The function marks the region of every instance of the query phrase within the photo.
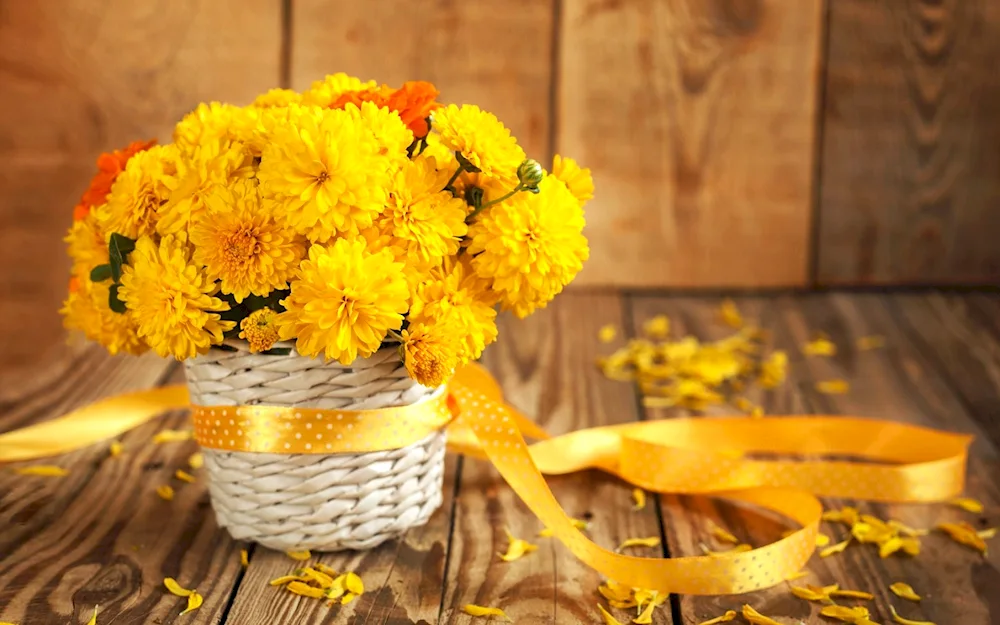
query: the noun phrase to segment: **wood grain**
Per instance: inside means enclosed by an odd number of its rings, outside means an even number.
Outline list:
[[[448,456],[444,485],[444,501],[425,526],[411,530],[402,538],[388,542],[370,551],[317,554],[312,561],[320,562],[340,572],[353,571],[360,575],[365,585],[366,593],[348,605],[328,606],[326,602],[294,595],[268,585],[270,580],[289,573],[302,565],[284,554],[260,547],[255,549],[246,574],[241,583],[227,622],[242,625],[269,625],[280,622],[367,623],[424,625],[438,622],[451,526],[451,518],[457,471],[457,458]]]
[[[1000,472],[996,449],[939,371],[939,365],[922,352],[886,306],[887,297],[879,295],[817,295],[768,299],[740,298],[736,300],[750,318],[758,318],[762,326],[771,331],[775,347],[787,350],[790,357],[790,374],[781,396],[761,398],[771,412],[803,409],[806,413],[859,415],[893,419],[979,435],[969,469],[968,493],[987,503],[987,513],[982,519],[943,505],[876,505],[863,502],[825,500],[824,506],[857,505],[862,511],[884,518],[896,518],[916,527],[930,527],[944,520],[996,524],[1000,513],[1000,493],[995,478]],[[983,590],[1000,581],[1000,561],[994,553],[987,560],[935,533],[923,539],[923,553],[916,559],[894,557],[882,561],[870,546],[853,546],[840,555],[824,559],[814,557],[809,564],[810,576],[798,583],[840,583],[842,587],[866,590],[877,595],[873,610],[879,622],[889,622],[888,603],[892,603],[909,617],[939,622],[992,623],[998,613],[996,601]],[[697,554],[697,541],[706,541],[705,516],[758,545],[776,539],[783,525],[753,512],[693,497],[678,501],[665,497],[664,518],[671,553]],[[680,608],[685,623],[695,623],[747,602],[766,614],[813,622],[819,609],[791,596],[787,589],[780,587],[736,598],[681,597]],[[672,314],[688,331],[693,317],[700,328],[710,328],[718,299],[642,298],[634,303],[636,319],[660,313]],[[834,358],[805,358],[799,348],[818,331],[826,332],[839,347]],[[927,598],[919,607],[905,605],[887,591],[889,583],[905,580]],[[821,395],[814,390],[815,381],[837,377],[851,381],[851,392],[842,396]],[[882,350],[861,353],[853,346],[857,337],[873,334],[885,335],[887,347]],[[837,542],[845,537],[843,528],[825,523],[821,529]]]
[[[582,284],[626,286],[781,286],[806,285],[812,185],[812,162],[822,2],[766,0],[723,1],[675,0],[595,1],[567,0],[563,6],[559,45],[557,152],[571,155],[593,170],[597,193],[587,212],[592,257],[579,278]]]
[[[20,476],[6,471],[0,473],[0,545],[0,619],[26,625],[87,622],[95,605],[100,605],[100,623],[217,623],[222,617],[240,569],[237,545],[215,524],[203,480],[187,485],[171,477],[176,468],[187,468],[187,458],[197,449],[193,442],[156,445],[150,441],[157,430],[185,427],[187,415],[175,413],[140,426],[120,437],[125,450],[116,459],[108,456],[106,444],[90,446],[49,461],[71,470],[65,478]],[[109,392],[155,384],[167,369],[175,373],[168,381],[176,383],[183,378],[171,362],[144,359],[120,369],[110,380],[99,367],[91,369],[91,380],[75,380],[77,394],[60,393],[53,398],[52,413]],[[178,620],[186,602],[161,588],[165,576],[175,577],[184,587],[196,587],[206,600],[199,610]],[[172,502],[163,501],[154,491],[159,484],[172,484],[177,493]]]
[[[255,94],[278,84],[281,0],[161,0],[139,3],[123,0],[95,3],[85,0],[42,0],[35,2],[3,0],[0,6],[0,155],[5,163],[0,181],[0,316],[6,320],[0,331],[5,360],[23,369],[41,370],[62,360],[64,335],[57,311],[65,293],[69,265],[62,238],[71,221],[72,209],[95,170],[94,161],[100,152],[122,146],[135,139],[154,137],[169,141],[173,123],[203,100],[249,101]]]
[[[442,91],[441,101],[476,104],[496,114],[511,130],[529,155],[546,162],[551,157],[549,143],[553,0],[512,0],[501,3],[483,2],[386,0],[364,3],[345,3],[334,0],[296,0],[293,6],[291,87],[302,90],[325,75],[341,71],[395,86],[407,80],[428,80]]]
[[[912,2],[843,0],[830,3],[828,67],[824,101],[820,197],[818,280],[824,284],[861,283],[996,283],[1000,278],[1000,252],[994,242],[1000,227],[1000,214],[995,210],[1000,198],[1000,124],[995,113],[1000,103],[1000,75],[987,60],[1000,56],[1000,5],[989,0],[920,0]]]
[[[554,539],[536,537],[542,526],[491,467],[476,460],[465,460],[454,521],[455,525],[442,621],[449,623],[477,622],[460,611],[466,603],[501,607],[517,623],[590,623],[599,622],[597,585],[603,580]],[[585,427],[626,422],[637,418],[632,388],[603,378],[594,365],[597,357],[622,343],[598,346],[595,336],[604,324],[622,325],[620,300],[617,296],[564,294],[544,310],[522,322],[507,316],[501,320],[500,341],[486,352],[486,363],[499,380],[510,403],[532,417],[551,433],[561,433]],[[645,511],[631,511],[631,488],[621,481],[594,472],[549,479],[554,494],[569,515],[590,521],[588,535],[600,545],[613,549],[628,537],[661,536],[652,495]],[[518,537],[539,545],[539,550],[518,560],[503,563],[497,554],[507,550],[506,526]],[[655,612],[654,623],[672,623],[668,604]],[[661,556],[660,548],[638,549],[634,555]],[[621,620],[631,619],[626,611],[615,611]]]

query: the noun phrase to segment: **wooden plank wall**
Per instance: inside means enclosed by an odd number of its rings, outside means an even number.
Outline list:
[[[327,0],[158,0],[154,1],[0,0],[0,223],[0,345],[9,361],[23,364],[52,362],[66,350],[57,311],[64,289],[67,264],[61,239],[97,154],[143,136],[167,139],[172,122],[203,100],[245,101],[275,84],[303,88],[326,73],[341,70],[393,84],[412,77],[435,81],[448,101],[480,103],[506,121],[531,155],[545,162],[563,150],[594,170],[598,192],[588,211],[592,256],[577,284],[592,286],[748,288],[910,283],[1000,283],[1000,94],[1000,75],[990,62],[1000,51],[1000,4],[989,0],[796,0],[374,0],[360,4]]]

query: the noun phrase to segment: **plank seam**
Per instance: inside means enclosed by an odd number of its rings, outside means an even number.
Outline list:
[[[218,624],[222,625],[228,622],[229,614],[234,604],[239,589],[246,574],[248,567],[241,566],[237,572],[234,582],[219,619]],[[256,543],[249,543],[247,547],[247,561],[251,563],[256,547]]]
[[[552,24],[550,44],[550,78],[548,112],[549,121],[547,143],[547,162],[552,163],[557,150],[559,123],[559,91],[560,77],[561,39],[562,0],[552,0]]]
[[[439,611],[436,623],[440,624],[443,618],[445,601],[447,590],[448,574],[450,567],[456,520],[456,515],[460,492],[461,480],[465,458],[463,454],[457,457],[453,489],[453,494],[449,516],[449,526],[445,550],[444,566],[441,579],[441,589],[439,603]]]
[[[819,287],[819,276],[822,208],[823,154],[825,131],[827,87],[829,68],[830,34],[830,1],[825,0],[821,10],[821,26],[819,30],[819,55],[817,73],[816,105],[814,115],[813,180],[808,258],[807,263],[807,274],[808,286]]]
[[[279,51],[279,83],[281,87],[286,89],[291,88],[292,41],[293,33],[293,24],[292,20],[293,10],[293,0],[281,0],[281,20],[280,24],[281,30],[280,37],[281,43]]]

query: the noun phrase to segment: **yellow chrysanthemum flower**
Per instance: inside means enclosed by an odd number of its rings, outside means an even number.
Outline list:
[[[264,210],[256,185],[251,180],[227,187],[217,186],[205,197],[206,214],[191,225],[190,239],[194,247],[193,260],[202,266],[209,281],[219,280],[221,291],[232,295],[238,303],[251,294],[265,296],[275,289],[285,288],[305,252],[305,246],[291,230],[276,223],[268,210]]]
[[[452,268],[438,268],[416,287],[409,317],[423,319],[430,323],[447,327],[462,340],[463,349],[459,354],[460,363],[478,359],[486,346],[496,340],[497,334],[495,305],[498,297],[490,290],[490,281],[479,276],[471,269],[465,256],[458,261],[450,263]]]
[[[458,338],[454,332],[455,328],[450,328],[436,323],[430,324],[418,320],[401,332],[402,345],[401,350],[404,363],[410,376],[420,384],[430,387],[438,387],[450,379],[459,363],[459,352],[461,348]]]
[[[377,86],[374,80],[363,82],[357,78],[341,72],[327,76],[322,80],[314,81],[310,89],[302,94],[302,103],[315,106],[328,107],[345,92],[358,91],[372,89]]]
[[[185,115],[175,127],[173,135],[174,143],[182,154],[191,154],[198,146],[220,140],[227,141],[247,141],[254,127],[258,109],[254,107],[243,107],[215,102],[199,104],[195,110]]]
[[[98,226],[107,238],[113,233],[118,233],[133,239],[154,233],[161,207],[177,186],[177,163],[180,157],[174,145],[156,145],[132,156],[113,184],[106,203],[96,209]]]
[[[288,110],[288,119],[273,129],[270,142],[264,149],[258,173],[263,197],[275,201],[277,216],[315,242],[325,242],[340,233],[352,233],[369,226],[385,204],[390,175],[391,160],[369,130],[356,122],[349,112],[292,105]]]
[[[227,185],[234,179],[251,176],[252,172],[250,154],[242,142],[218,139],[198,145],[186,156],[182,156],[177,162],[177,185],[164,205],[160,209],[156,230],[161,234],[174,234],[183,230],[205,210],[206,197],[217,185]]]
[[[468,252],[474,256],[472,263],[477,274],[492,280],[493,289],[500,294],[502,304],[523,318],[539,307],[543,307],[573,279],[589,255],[588,243],[582,234],[584,216],[579,203],[562,182],[553,176],[546,176],[539,185],[540,194],[521,192],[506,201],[486,209],[470,227]]]
[[[218,287],[190,261],[190,252],[182,236],[169,235],[162,238],[158,246],[151,237],[141,237],[129,258],[129,264],[124,266],[118,296],[125,304],[129,315],[137,327],[139,336],[160,356],[175,356],[179,361],[207,351],[210,346],[223,342],[223,333],[235,327],[235,322],[222,320],[217,313],[229,310],[227,303],[213,296]]]
[[[295,91],[290,89],[274,88],[263,94],[256,97],[252,103],[253,107],[262,108],[287,107],[288,105],[301,103],[302,99],[302,95]]]
[[[343,110],[348,113],[355,122],[371,132],[377,142],[381,146],[380,151],[388,159],[386,164],[393,173],[403,166],[409,159],[407,151],[414,138],[411,130],[407,127],[398,113],[387,108],[379,108],[374,102],[363,102],[360,108],[353,104],[347,104]]]
[[[331,246],[313,245],[309,250],[308,258],[302,262],[296,279],[291,282],[291,294],[280,303],[287,309],[278,316],[279,335],[283,340],[297,339],[296,349],[301,354],[313,357],[323,352],[327,358],[350,364],[359,355],[366,357],[377,351],[389,330],[398,330],[402,323],[402,315],[408,308],[408,288],[402,272],[403,265],[394,261],[388,249],[377,253],[368,252],[364,239],[339,239]]]
[[[257,353],[270,350],[279,338],[276,321],[277,312],[269,308],[263,308],[252,312],[240,322],[240,329],[239,338],[246,340],[252,353]]]
[[[81,279],[89,276],[91,270],[95,267],[109,262],[108,243],[98,226],[95,212],[91,212],[83,219],[75,220],[64,239],[68,245],[68,252],[72,262],[72,275]]]
[[[406,262],[421,270],[427,270],[439,264],[445,256],[457,253],[460,240],[467,232],[465,221],[467,204],[443,190],[449,178],[449,172],[437,169],[433,159],[417,157],[411,161],[407,161],[403,167],[394,177],[384,212],[378,218],[376,226],[396,239],[403,250]]]
[[[509,189],[517,184],[517,168],[525,158],[525,153],[505,126],[492,114],[474,105],[464,105],[460,107],[453,104],[433,112],[432,118],[432,128],[440,134],[441,142],[449,148],[458,152],[471,163],[482,171],[485,176],[496,179]]]
[[[109,291],[110,281],[95,284],[86,277],[78,278],[74,277],[71,282],[70,292],[60,312],[64,317],[63,324],[69,330],[81,331],[88,339],[103,345],[112,355],[120,352],[138,355],[147,351],[148,347],[138,335],[136,326],[129,315],[114,312],[109,307]]]
[[[553,168],[552,175],[562,181],[581,205],[593,198],[594,192],[594,182],[589,168],[581,168],[575,160],[571,158],[555,155],[553,162]]]

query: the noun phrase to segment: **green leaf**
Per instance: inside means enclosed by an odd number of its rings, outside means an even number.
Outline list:
[[[471,206],[478,209],[482,204],[484,193],[483,188],[472,185],[465,189],[465,201]]]
[[[455,153],[456,158],[460,165],[464,170],[472,173],[476,173],[481,172],[481,169],[474,165],[467,159],[457,150]]]
[[[135,249],[135,240],[129,238],[118,233],[112,233],[109,242],[109,253],[111,276],[117,284],[120,280],[122,271],[122,266],[127,263],[128,254]]]
[[[126,313],[126,308],[125,304],[118,296],[119,284],[112,284],[109,289],[109,306],[111,310],[117,313]]]
[[[90,273],[90,278],[92,282],[101,282],[110,279],[112,276],[112,272],[110,264],[102,264],[93,268]]]

